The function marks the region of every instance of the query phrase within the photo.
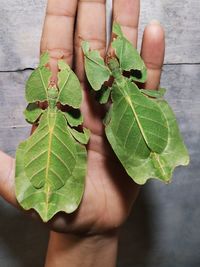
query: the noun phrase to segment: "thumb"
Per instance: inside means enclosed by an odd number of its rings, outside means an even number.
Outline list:
[[[15,160],[11,157],[4,153],[0,151],[0,196],[4,198],[7,202],[16,207],[19,207],[19,203],[18,205],[15,194],[15,184],[14,180],[15,174]]]

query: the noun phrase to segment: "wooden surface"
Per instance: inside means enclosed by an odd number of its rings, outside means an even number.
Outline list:
[[[166,28],[166,56],[161,85],[167,88],[167,98],[176,113],[180,127],[191,156],[191,164],[188,168],[181,167],[176,169],[172,183],[167,186],[158,181],[151,181],[144,186],[129,219],[123,228],[119,248],[118,267],[200,267],[200,211],[199,207],[200,199],[200,126],[199,122],[200,108],[200,90],[199,86],[200,74],[200,0],[180,0],[176,1],[170,0],[141,0],[141,15],[140,32],[144,29],[144,25],[152,19],[158,19]],[[14,156],[17,144],[28,136],[30,128],[24,119],[22,112],[26,105],[24,98],[24,89],[25,81],[31,71],[22,69],[35,67],[38,61],[39,45],[44,16],[46,1],[42,0],[18,0],[12,1],[0,0],[1,7],[0,14],[0,149]],[[47,243],[48,231],[44,226],[33,221],[11,207],[0,199],[0,267],[42,267]]]
[[[141,0],[141,29],[145,28],[144,27],[150,20],[155,19],[159,20],[165,28],[166,34],[166,52],[165,63],[200,63],[200,15],[199,17],[200,9],[200,4],[199,0]]]

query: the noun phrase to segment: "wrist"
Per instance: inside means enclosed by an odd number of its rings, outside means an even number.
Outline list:
[[[45,265],[45,267],[63,267],[67,266],[74,267],[93,267],[91,266],[99,267],[101,266],[112,267],[116,266],[116,262],[118,241],[118,232],[109,232],[105,234],[93,235],[89,236],[85,236],[70,234],[64,234],[58,233],[51,231]]]

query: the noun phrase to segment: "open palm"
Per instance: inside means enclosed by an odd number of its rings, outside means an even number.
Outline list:
[[[89,87],[84,70],[83,54],[81,48],[81,41],[85,40],[89,41],[92,49],[96,49],[100,51],[101,55],[105,58],[106,54],[106,39],[105,0],[80,1],[60,0],[49,0],[48,3],[41,44],[41,52],[48,50],[51,57],[50,66],[56,80],[57,70],[57,60],[63,58],[73,68],[79,79],[82,85],[84,98],[81,109],[84,117],[84,126],[90,129],[91,135],[88,147],[88,152],[86,186],[82,202],[78,210],[69,215],[62,213],[57,214],[48,224],[54,231],[71,233],[94,234],[102,233],[112,229],[118,228],[126,219],[129,213],[138,193],[138,187],[128,176],[115,156],[105,137],[102,121],[103,112],[102,108],[93,98],[88,92]],[[157,89],[159,84],[164,55],[164,35],[163,30],[158,23],[154,22],[147,26],[144,32],[141,53],[148,70],[148,80],[145,85],[145,88],[152,89]],[[139,11],[139,0],[131,0],[127,1],[119,0],[115,0],[113,4],[113,19],[121,25],[124,34],[131,42],[135,47],[137,42]],[[20,208],[16,200],[14,191],[15,163],[13,159],[1,152],[0,153],[0,194],[9,202],[18,208]],[[32,215],[37,216],[35,212],[31,212]]]

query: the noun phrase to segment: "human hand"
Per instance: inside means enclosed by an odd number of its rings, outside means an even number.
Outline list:
[[[105,12],[105,0],[91,1],[49,0],[41,42],[41,52],[48,50],[51,57],[50,66],[56,80],[57,70],[57,60],[63,57],[69,65],[73,68],[81,83],[83,90],[84,98],[81,109],[84,117],[84,126],[90,129],[91,135],[88,147],[88,155],[86,185],[83,199],[78,210],[71,214],[58,213],[47,225],[54,231],[74,234],[89,235],[97,235],[102,234],[118,229],[126,219],[136,198],[139,188],[127,175],[112,151],[105,137],[102,121],[102,107],[96,102],[88,92],[88,85],[85,74],[84,69],[83,55],[81,47],[81,41],[86,40],[90,42],[91,49],[99,49],[101,56],[106,57],[106,35]],[[164,55],[164,33],[162,28],[157,22],[152,22],[146,28],[144,32],[141,53],[143,59],[148,69],[148,80],[145,85],[145,88],[152,89],[157,89],[160,82],[160,78]],[[139,5],[139,0],[131,0],[127,1],[115,0],[113,4],[113,19],[121,25],[123,32],[135,47],[136,46],[138,33]],[[15,164],[14,159],[0,152],[0,193],[3,198],[16,207],[20,208],[16,200],[14,188]],[[29,212],[32,216],[37,217],[36,212]],[[75,26],[75,16],[77,12],[76,22]]]

